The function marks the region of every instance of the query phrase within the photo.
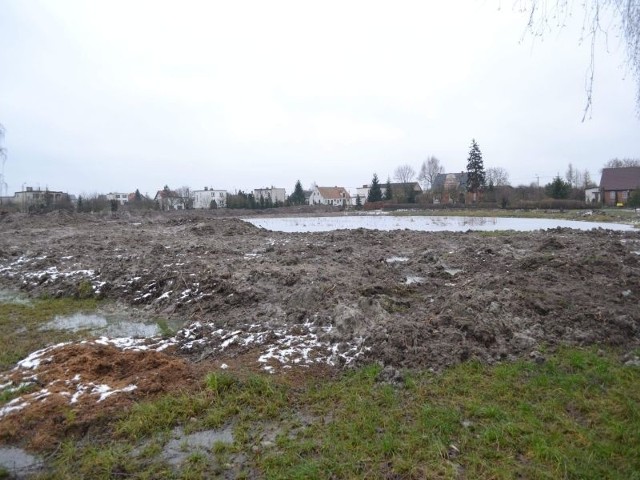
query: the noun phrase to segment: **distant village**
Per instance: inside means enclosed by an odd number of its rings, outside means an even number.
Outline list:
[[[586,206],[635,206],[640,200],[640,165],[627,165],[602,169],[599,187],[589,181],[580,186],[558,176],[549,184],[542,186],[533,183],[527,186],[511,187],[503,174],[501,178],[490,176],[477,191],[470,191],[467,172],[447,173],[435,173],[429,182],[410,181],[381,183],[375,174],[370,183],[351,190],[341,186],[316,186],[304,190],[299,180],[290,194],[282,187],[256,188],[249,192],[239,191],[232,192],[207,186],[200,189],[192,189],[188,187],[172,188],[166,185],[153,195],[142,194],[138,191],[75,196],[55,190],[27,187],[11,196],[0,197],[0,206],[5,210],[35,213],[58,209],[67,209],[81,212],[116,211],[121,208],[130,209],[153,209],[163,211],[179,210],[232,208],[259,209],[306,205],[319,205],[341,209],[369,209],[396,206],[429,208],[472,205],[490,208],[582,208]]]

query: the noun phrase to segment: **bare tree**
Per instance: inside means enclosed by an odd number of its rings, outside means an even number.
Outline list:
[[[394,179],[401,183],[406,183],[411,182],[416,175],[414,168],[408,164],[403,165],[399,166],[395,169],[394,174]]]
[[[182,186],[176,190],[177,195],[182,198],[182,203],[185,209],[192,209],[194,200],[191,194],[190,187],[186,186]]]
[[[595,187],[596,185],[593,181],[591,177],[590,173],[586,168],[582,173],[582,188],[586,189]]]
[[[444,167],[440,163],[438,159],[434,156],[430,156],[422,163],[418,177],[418,181],[420,181],[424,189],[431,189],[437,175],[444,173]]]
[[[615,158],[610,160],[605,164],[604,168],[613,168],[632,167],[636,167],[640,166],[640,159],[635,159],[627,158],[621,159]]]
[[[577,170],[573,167],[572,163],[569,163],[567,170],[565,174],[565,177],[570,186],[572,186],[572,187],[577,185]]]
[[[509,175],[506,169],[499,167],[492,167],[486,169],[485,176],[486,176],[485,180],[487,184],[490,184],[497,187],[501,186],[505,186],[509,185]]]
[[[637,99],[638,113],[640,113],[640,2],[636,0],[586,0],[582,2],[572,2],[568,0],[521,0],[518,4],[521,10],[528,15],[528,30],[534,37],[543,36],[554,23],[556,28],[562,28],[566,19],[572,16],[576,4],[584,9],[584,16],[581,41],[587,41],[590,46],[591,56],[585,84],[587,99],[583,117],[583,122],[591,110],[595,68],[595,48],[599,36],[605,36],[605,42],[609,34],[616,31],[626,44],[627,63],[631,73],[636,78],[637,88]]]

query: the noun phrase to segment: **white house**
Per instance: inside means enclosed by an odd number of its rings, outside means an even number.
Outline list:
[[[261,197],[265,202],[270,199],[273,204],[278,203],[284,204],[286,197],[286,192],[284,188],[280,188],[270,187],[271,188],[254,189],[254,198],[257,203],[261,203],[260,202]]]
[[[352,204],[351,196],[344,187],[321,187],[315,186],[309,199],[309,205],[315,205],[320,204],[334,206],[346,206]]]
[[[182,210],[186,208],[186,199],[181,196],[178,192],[171,190],[165,187],[165,189],[157,191],[154,199],[158,204],[161,210]]]
[[[361,204],[365,205],[364,204],[367,200],[369,195],[370,187],[367,185],[363,185],[363,186],[356,189],[356,197],[359,196],[360,198]]]
[[[585,189],[585,203],[594,204],[596,204],[600,202],[600,188],[598,187],[593,187],[595,188],[591,188]]]
[[[125,193],[107,193],[106,197],[108,201],[115,200],[121,205],[123,205],[128,202],[129,196],[131,194]]]
[[[204,190],[191,190],[191,196],[193,199],[193,208],[198,209],[208,209],[213,206],[212,202],[215,201],[215,207],[220,208],[226,208],[227,204],[227,190],[217,190],[209,187],[205,187]]]

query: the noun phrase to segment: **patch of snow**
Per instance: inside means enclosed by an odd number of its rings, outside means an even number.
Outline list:
[[[29,403],[25,402],[24,403],[20,397],[9,401],[5,406],[0,408],[0,418],[10,413],[21,410],[29,405]]]
[[[410,259],[407,257],[394,256],[389,258],[388,259],[387,257],[386,262],[391,264],[392,263],[406,262]]]

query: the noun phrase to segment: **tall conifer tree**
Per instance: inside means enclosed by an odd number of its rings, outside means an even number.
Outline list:
[[[476,195],[485,184],[485,172],[483,163],[482,154],[476,141],[473,139],[468,159],[467,168],[467,191],[473,194],[475,202]]]

